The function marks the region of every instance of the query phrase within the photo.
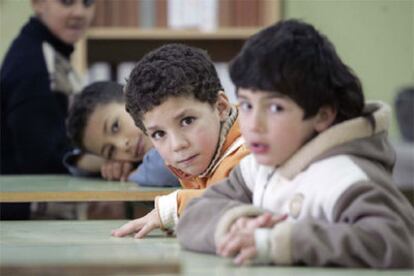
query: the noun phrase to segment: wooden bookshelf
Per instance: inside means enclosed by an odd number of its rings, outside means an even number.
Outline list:
[[[88,40],[106,40],[110,39],[129,40],[175,40],[179,39],[186,40],[212,40],[245,39],[255,33],[259,29],[254,27],[238,28],[221,28],[213,32],[204,32],[197,30],[173,30],[165,28],[160,28],[142,29],[127,27],[123,28],[119,27],[103,28],[105,27],[96,27],[89,30],[87,37]]]
[[[222,27],[210,32],[193,29],[178,30],[166,28],[149,28],[106,26],[97,26],[90,28],[84,39],[79,42],[73,57],[73,63],[75,68],[81,73],[85,73],[90,65],[96,62],[106,62],[110,64],[112,78],[116,75],[116,66],[122,62],[131,61],[135,62],[148,52],[167,43],[182,43],[207,50],[214,62],[228,62],[239,52],[246,39],[258,31],[262,28],[275,22],[281,18],[280,11],[281,0],[262,0],[263,17],[261,20],[261,26],[231,27]]]

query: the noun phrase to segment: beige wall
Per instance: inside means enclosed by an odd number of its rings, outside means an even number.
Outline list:
[[[326,34],[336,46],[338,52],[342,58],[356,73],[362,81],[367,100],[381,100],[392,104],[396,92],[400,87],[410,84],[414,86],[414,0],[291,0],[284,2],[284,12],[285,18],[299,18],[313,24],[321,31]],[[394,116],[391,127],[391,136],[399,135]]]
[[[2,62],[5,54],[11,43],[14,38],[18,33],[23,24],[25,23],[32,13],[31,4],[30,0],[0,0],[0,62]]]

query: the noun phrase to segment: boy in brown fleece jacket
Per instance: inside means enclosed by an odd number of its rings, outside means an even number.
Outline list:
[[[249,39],[231,65],[230,75],[237,88],[237,94],[240,105],[240,122],[242,134],[252,154],[243,159],[226,180],[211,187],[201,197],[190,202],[178,224],[177,236],[183,247],[194,251],[214,253],[227,257],[234,257],[235,264],[245,264],[251,262],[292,265],[365,267],[388,268],[413,266],[414,224],[414,212],[412,206],[392,182],[391,174],[395,156],[387,138],[389,107],[381,103],[365,104],[360,81],[340,59],[330,41],[309,24],[294,20],[286,20],[278,23],[263,30]]]

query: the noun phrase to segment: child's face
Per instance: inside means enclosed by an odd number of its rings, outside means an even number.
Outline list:
[[[154,145],[167,164],[193,176],[197,176],[206,170],[212,159],[219,141],[220,123],[227,118],[229,110],[229,103],[227,99],[224,95],[220,95],[218,101],[213,105],[201,102],[195,98],[181,97],[170,97],[161,104],[145,114],[143,118],[143,122],[147,130],[147,132]]]
[[[134,124],[133,120],[126,111],[123,103],[115,103],[111,103],[97,106],[90,116],[85,128],[83,144],[88,151],[97,155],[102,156],[107,159],[130,161],[134,162],[142,160],[144,155],[152,146],[151,142],[147,136]]]
[[[32,0],[34,10],[41,20],[49,29],[52,33],[64,42],[68,44],[73,44],[81,38],[90,24],[94,13],[94,0]]]
[[[238,100],[240,104],[240,125],[242,134],[246,140],[246,144],[254,155],[259,164],[270,166],[279,166],[289,159],[294,153],[316,133],[322,131],[326,125],[321,125],[321,121],[318,115],[304,120],[304,110],[288,97],[275,94],[263,91],[254,91],[247,89],[238,89]]]

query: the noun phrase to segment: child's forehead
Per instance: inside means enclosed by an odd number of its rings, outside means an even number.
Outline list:
[[[250,96],[254,96],[266,98],[289,98],[288,96],[278,91],[274,91],[257,89],[243,88],[239,88],[238,91],[237,95],[240,97],[252,95]]]
[[[96,114],[108,116],[121,116],[123,115],[128,116],[130,115],[126,112],[124,104],[119,102],[113,101],[115,102],[110,102],[97,104],[90,114],[89,117],[91,117]]]
[[[172,95],[162,99],[161,103],[153,108],[152,110],[162,109],[166,106],[170,106],[170,105],[190,108],[199,106],[204,105],[211,105],[209,102],[200,100],[193,95]]]
[[[162,124],[169,120],[178,120],[185,116],[193,114],[194,115],[202,115],[209,116],[209,114],[213,114],[213,105],[208,102],[204,102],[197,99],[193,97],[185,97],[181,96],[179,97],[170,97],[166,99],[160,104],[154,107],[143,115],[143,120],[147,127],[149,126]]]

